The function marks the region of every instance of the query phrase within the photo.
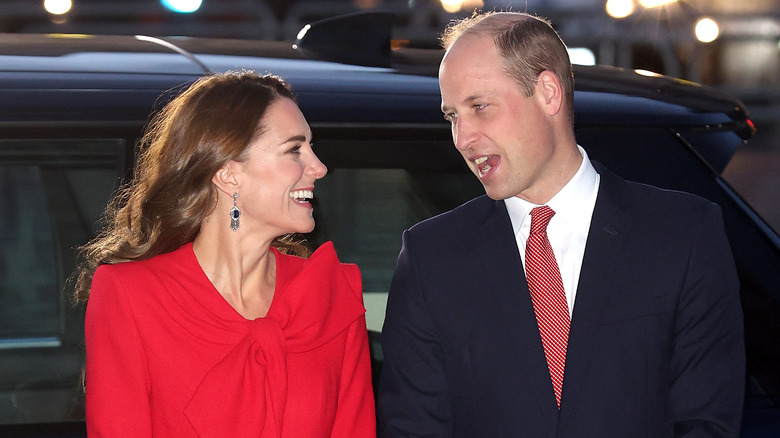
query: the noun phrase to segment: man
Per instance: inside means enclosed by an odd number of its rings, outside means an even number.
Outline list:
[[[718,206],[695,196],[627,182],[589,160],[584,149],[577,145],[573,129],[573,77],[565,46],[548,22],[527,14],[502,12],[478,15],[451,26],[442,38],[446,52],[439,70],[443,112],[452,125],[453,142],[488,194],[406,230],[391,288],[382,339],[385,359],[379,397],[380,419],[384,436],[581,438],[688,437],[735,437],[739,434],[744,382],[744,349],[737,277]]]

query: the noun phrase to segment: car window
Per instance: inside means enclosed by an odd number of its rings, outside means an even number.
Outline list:
[[[328,169],[328,173],[315,187],[315,230],[306,237],[315,247],[327,241],[333,241],[341,261],[357,264],[361,268],[368,329],[380,333],[384,318],[387,295],[401,244],[401,235],[403,231],[418,222],[449,210],[485,192],[481,184],[467,168],[463,159],[452,144],[449,125],[443,122],[431,125],[422,124],[418,126],[385,124],[370,127],[358,124],[313,124],[315,151]]]
[[[55,258],[53,229],[46,205],[45,194],[39,166],[0,164],[0,211],[6,212],[0,216],[0,344],[6,348],[34,340],[41,342],[58,342],[58,314],[60,297],[58,286]]]
[[[449,210],[484,192],[476,178],[469,172],[459,172],[430,170],[366,168],[334,168],[315,188],[315,211],[316,229],[310,238],[318,245],[329,240],[333,241],[341,261],[355,263],[361,268],[368,329],[381,332],[388,291],[400,248],[402,232],[417,222]]]
[[[66,283],[74,268],[76,248],[85,243],[95,234],[102,211],[125,171],[124,157],[128,147],[128,141],[115,139],[56,140],[52,139],[2,139],[0,143],[0,229],[0,378],[0,424],[47,422],[83,419],[83,407],[80,384],[84,356],[83,337],[83,306],[74,306],[69,299]]]

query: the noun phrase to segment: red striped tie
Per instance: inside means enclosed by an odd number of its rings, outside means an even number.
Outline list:
[[[531,297],[557,403],[560,410],[560,405],[570,322],[570,316],[559,268],[547,236],[546,228],[555,212],[547,206],[535,207],[531,212],[531,229],[526,248],[526,274]]]

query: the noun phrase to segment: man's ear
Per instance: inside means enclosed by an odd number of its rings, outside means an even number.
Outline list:
[[[236,177],[236,172],[238,164],[234,161],[229,161],[213,175],[212,180],[216,187],[231,197],[232,197],[234,193],[238,192],[239,183]]]
[[[558,114],[561,110],[563,106],[563,90],[560,82],[557,76],[553,72],[546,70],[539,74],[535,92],[543,99],[543,103],[546,109],[547,114],[552,116]]]

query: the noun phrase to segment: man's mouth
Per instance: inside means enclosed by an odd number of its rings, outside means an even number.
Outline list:
[[[492,155],[490,156],[484,156],[480,157],[473,161],[479,173],[479,177],[485,176],[492,168],[496,164],[498,160],[498,155]]]
[[[313,190],[307,189],[303,189],[301,190],[297,190],[291,191],[289,196],[297,203],[308,203],[314,197]]]

